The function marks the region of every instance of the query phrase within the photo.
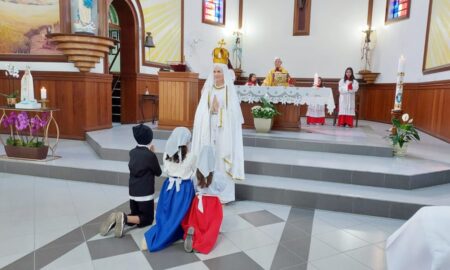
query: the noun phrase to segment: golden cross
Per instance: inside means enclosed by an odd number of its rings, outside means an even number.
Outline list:
[[[226,43],[224,39],[221,39],[218,43],[219,46],[222,47],[225,45],[226,45]]]

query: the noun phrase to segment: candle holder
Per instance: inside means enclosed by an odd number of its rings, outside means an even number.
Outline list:
[[[47,103],[49,103],[49,100],[47,99],[42,99],[38,101],[42,104],[42,109],[47,109],[48,108]]]

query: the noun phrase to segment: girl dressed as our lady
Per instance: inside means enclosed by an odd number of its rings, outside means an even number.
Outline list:
[[[235,201],[235,185],[233,180],[244,180],[244,169],[242,126],[244,120],[236,90],[233,82],[232,75],[226,64],[229,61],[223,57],[215,57],[213,69],[205,83],[202,92],[201,98],[195,114],[192,147],[192,151],[198,157],[204,145],[209,145],[213,146],[215,154],[215,171],[226,175],[225,186],[224,190],[219,194],[220,202],[225,203]]]

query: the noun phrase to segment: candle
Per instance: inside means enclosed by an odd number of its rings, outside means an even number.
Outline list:
[[[401,55],[399,59],[398,66],[398,73],[404,73],[405,63],[405,59],[403,55]]]
[[[40,90],[41,95],[41,99],[44,100],[48,99],[47,98],[47,89],[44,87],[43,86]]]
[[[318,83],[319,77],[317,73],[315,73],[314,78],[314,86],[316,86],[317,87],[319,83],[319,81]]]
[[[397,78],[396,89],[394,100],[394,110],[397,111],[401,111],[402,103],[403,86],[403,82],[405,74],[404,72],[405,68],[405,59],[403,55],[401,55],[399,59],[398,66]]]

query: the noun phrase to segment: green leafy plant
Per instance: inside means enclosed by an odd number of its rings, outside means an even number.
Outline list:
[[[271,103],[265,98],[261,98],[261,100],[262,106],[258,105],[251,108],[252,113],[254,118],[261,118],[270,119],[280,114],[276,109],[274,105]]]
[[[401,148],[407,143],[411,141],[420,141],[420,137],[418,133],[413,124],[413,118],[410,119],[408,114],[403,114],[401,120],[397,119],[392,119],[393,129],[394,129],[388,137],[389,137],[391,141],[393,146],[397,145]]]
[[[1,93],[0,94],[1,95],[7,98],[17,98],[19,96],[18,91],[14,91],[9,94],[5,94]]]

